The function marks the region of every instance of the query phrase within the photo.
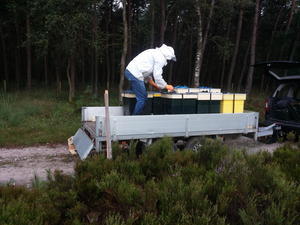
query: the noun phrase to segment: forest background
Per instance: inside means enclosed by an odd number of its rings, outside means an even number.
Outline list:
[[[63,90],[68,90],[68,98],[71,102],[79,91],[90,91],[96,98],[99,94],[99,87],[111,88],[118,87],[120,92],[125,88],[123,70],[132,58],[145,49],[157,47],[164,43],[174,47],[178,62],[171,62],[164,69],[164,77],[167,82],[175,85],[220,87],[225,91],[236,91],[249,93],[254,89],[265,92],[273,88],[273,81],[259,70],[252,67],[255,62],[273,60],[299,60],[300,24],[300,2],[295,0],[162,0],[70,0],[2,0],[0,10],[0,88],[5,92],[12,92],[23,89],[56,87],[58,94]]]

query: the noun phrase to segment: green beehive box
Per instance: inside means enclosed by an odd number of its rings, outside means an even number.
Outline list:
[[[162,100],[163,100],[161,96],[161,93],[157,92],[155,92],[153,93],[152,106],[152,111],[154,115],[160,115],[164,114]]]
[[[165,94],[162,94],[163,103],[164,107],[164,114],[182,114],[182,94],[174,93],[169,93]]]
[[[197,102],[198,94],[196,93],[189,93],[187,94],[183,94],[182,98],[182,113],[185,114],[193,114],[197,113]]]
[[[124,115],[132,115],[136,102],[136,98],[135,94],[131,91],[125,91],[122,93],[123,101],[123,107]]]
[[[197,100],[197,112],[198,114],[202,114],[209,113],[210,111],[210,93],[202,92],[204,93],[198,93]]]
[[[148,92],[147,95],[147,101],[141,114],[144,115],[149,115],[153,113],[153,92]]]
[[[220,113],[221,106],[221,102],[223,97],[223,94],[221,93],[211,93],[210,109],[210,113]]]

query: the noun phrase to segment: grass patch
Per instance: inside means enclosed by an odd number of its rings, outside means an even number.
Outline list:
[[[0,147],[23,146],[28,146],[38,144],[66,142],[67,138],[74,134],[81,125],[81,106],[103,106],[103,95],[96,99],[89,92],[83,92],[71,103],[67,102],[67,93],[63,93],[58,96],[54,90],[34,90],[32,91],[23,91],[12,93],[0,93]],[[117,91],[111,91],[111,105],[117,105]],[[100,90],[100,93],[104,93],[104,90]]]

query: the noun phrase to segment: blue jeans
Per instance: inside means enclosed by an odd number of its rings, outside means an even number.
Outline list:
[[[130,82],[132,91],[135,93],[136,97],[136,104],[134,109],[132,115],[137,115],[141,114],[143,110],[147,100],[147,93],[146,88],[144,82],[139,80],[135,77],[127,70],[125,70],[125,76],[129,82]]]

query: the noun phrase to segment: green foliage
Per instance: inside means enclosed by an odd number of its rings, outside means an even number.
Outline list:
[[[0,213],[1,224],[118,224],[162,224],[166,225],[193,224],[230,224],[235,225],[246,224],[280,224],[297,225],[300,220],[300,187],[295,167],[297,163],[299,150],[286,146],[276,151],[273,156],[269,153],[259,153],[249,155],[242,151],[225,148],[218,141],[206,140],[200,151],[196,152],[191,151],[173,152],[171,139],[165,138],[156,142],[139,158],[134,158],[127,153],[121,152],[112,160],[108,160],[103,156],[95,156],[77,163],[74,176],[68,176],[57,172],[48,174],[48,181],[41,186],[37,180],[33,189],[27,189],[20,187],[0,187],[0,203],[2,207]],[[114,144],[113,153],[120,151],[119,146]]]
[[[85,105],[83,99],[78,105],[70,104],[63,100],[62,96],[57,96],[55,92],[51,90],[47,91],[43,90],[34,90],[29,92],[25,91],[13,93],[1,94],[0,97],[0,146],[31,145],[41,143],[52,143],[65,142],[80,126],[80,108]],[[86,98],[88,103],[93,101],[90,99]]]
[[[297,148],[293,147],[290,145],[284,145],[284,146],[278,149],[274,152],[274,158],[275,162],[277,162],[282,170],[286,175],[289,178],[294,181],[298,183],[300,183],[300,151],[299,147]]]

